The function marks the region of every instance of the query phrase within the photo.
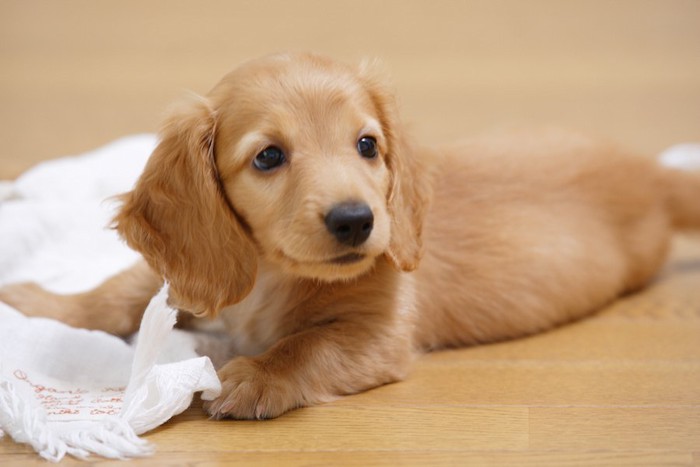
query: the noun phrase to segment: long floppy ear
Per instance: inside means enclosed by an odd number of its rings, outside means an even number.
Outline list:
[[[116,228],[130,246],[142,253],[150,266],[170,283],[172,305],[200,316],[214,316],[221,308],[239,301],[248,294],[254,283],[257,265],[254,247],[229,205],[218,177],[214,156],[214,142],[216,127],[216,114],[205,99],[199,98],[178,108],[166,122],[161,132],[160,141],[150,158],[134,189],[122,196],[123,204],[115,219]]]
[[[392,223],[390,244],[386,256],[397,270],[410,271],[416,269],[423,253],[422,232],[423,222],[431,193],[427,172],[415,155],[413,149],[403,133],[399,119],[394,94],[389,91],[382,73],[378,71],[376,63],[364,63],[360,69],[360,76],[376,108],[388,147],[386,162],[391,175],[391,183],[387,201]]]

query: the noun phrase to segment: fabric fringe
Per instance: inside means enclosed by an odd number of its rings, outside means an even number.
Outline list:
[[[0,386],[0,426],[17,442],[30,444],[41,457],[52,462],[58,462],[67,454],[85,460],[92,453],[111,459],[124,459],[130,457],[142,457],[153,453],[153,448],[147,441],[140,439],[126,421],[115,418],[106,419],[95,422],[64,422],[56,428],[49,425],[44,411],[34,407],[18,395],[13,385],[7,381],[1,381]]]
[[[20,397],[12,383],[6,380],[0,381],[0,425],[16,442],[30,444],[44,459],[54,462],[60,461],[66,454],[85,460],[92,453],[111,459],[122,459],[145,456],[153,453],[153,448],[148,442],[139,438],[130,424],[130,418],[135,417],[147,397],[155,397],[157,401],[161,395],[151,393],[144,387],[167,337],[176,321],[176,311],[167,306],[168,288],[166,284],[151,302],[145,312],[141,327],[142,334],[149,335],[149,345],[136,345],[135,353],[130,380],[126,391],[123,409],[120,415],[93,421],[69,421],[50,424],[44,410]],[[167,421],[167,413],[160,418]]]

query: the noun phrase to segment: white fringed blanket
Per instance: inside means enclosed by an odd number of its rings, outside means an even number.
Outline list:
[[[191,335],[173,329],[177,313],[166,305],[167,285],[152,301],[147,310],[135,346],[101,332],[75,329],[52,320],[26,317],[0,302],[0,436],[4,432],[17,442],[28,443],[44,458],[57,462],[67,454],[84,458],[93,453],[112,458],[124,458],[150,454],[154,448],[137,436],[154,428],[188,407],[195,392],[203,391],[203,399],[214,398],[220,391],[220,385],[210,359],[195,354],[195,340]],[[134,262],[139,257],[118,239],[116,233],[106,228],[114,212],[115,203],[104,199],[131,189],[156,143],[154,135],[142,135],[125,138],[83,156],[56,160],[39,165],[14,182],[0,182],[0,285],[23,281],[35,281],[50,290],[65,293],[86,290]]]

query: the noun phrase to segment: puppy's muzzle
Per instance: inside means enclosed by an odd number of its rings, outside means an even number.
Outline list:
[[[365,242],[369,237],[373,228],[374,215],[371,209],[367,204],[359,202],[343,202],[332,207],[330,211],[326,214],[324,221],[329,232],[342,244],[355,247]]]

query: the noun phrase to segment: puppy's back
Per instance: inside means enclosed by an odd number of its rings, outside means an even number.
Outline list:
[[[672,219],[666,207],[664,175],[655,162],[573,134],[552,130],[538,132],[516,132],[489,137],[452,147],[441,153],[434,181],[434,199],[425,223],[426,254],[416,276],[422,321],[417,338],[421,346],[431,348],[499,340],[536,332],[579,317],[598,309],[622,293],[642,287],[654,275],[665,257],[670,237]]]

